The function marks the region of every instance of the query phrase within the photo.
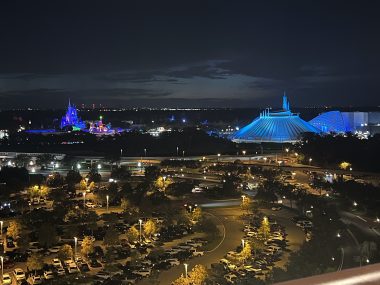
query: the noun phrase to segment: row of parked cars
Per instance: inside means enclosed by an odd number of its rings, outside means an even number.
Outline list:
[[[269,234],[266,238],[259,235],[258,231],[260,224],[260,219],[254,219],[249,224],[245,225],[243,230],[245,234],[244,241],[246,243],[257,243],[260,239],[263,244],[263,248],[259,250],[252,249],[252,257],[249,259],[242,262],[240,256],[240,252],[243,246],[239,246],[236,251],[231,251],[226,254],[225,258],[221,259],[220,263],[223,267],[225,271],[224,277],[225,281],[231,284],[235,284],[237,280],[249,277],[259,276],[270,271],[275,262],[279,261],[287,245],[286,237],[286,233],[283,227],[271,220],[271,230]]]

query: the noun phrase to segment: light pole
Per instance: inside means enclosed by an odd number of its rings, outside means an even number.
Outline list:
[[[120,149],[120,155],[122,158],[123,153],[123,149]]]
[[[109,210],[109,195],[106,195],[106,207],[108,213]]]
[[[3,221],[0,221],[0,226],[1,230],[0,228],[1,234],[1,238],[3,235]]]
[[[309,165],[311,165],[312,159],[313,158],[309,158]]]
[[[182,156],[184,157],[185,153],[184,149],[182,152]]]
[[[76,261],[76,257],[77,247],[77,237],[74,237],[74,261]]]
[[[86,199],[86,193],[84,190],[83,195],[83,206],[85,209]]]
[[[188,264],[186,263],[184,263],[185,271],[185,278],[189,277],[188,276]]]
[[[244,249],[245,245],[245,240],[244,239],[240,240],[242,241],[242,249]]]
[[[4,262],[4,257],[2,256],[0,256],[1,262],[1,266],[2,280],[3,278],[3,273],[4,275],[3,268],[3,262],[4,264],[3,260]]]
[[[148,149],[144,148],[144,152],[145,158],[147,155],[147,150]]]
[[[246,155],[246,150],[243,150],[242,153],[244,155]]]
[[[139,233],[140,231],[139,238],[141,244],[142,237],[141,239],[142,231],[142,221],[143,220],[139,219]]]
[[[221,155],[219,152],[217,155],[217,160],[219,163],[219,159]]]

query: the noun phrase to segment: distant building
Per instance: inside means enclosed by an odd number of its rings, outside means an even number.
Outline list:
[[[309,122],[309,123],[318,129],[323,133],[346,133],[350,132],[358,135],[364,137],[380,133],[380,112],[350,112],[331,111],[320,114]]]
[[[291,112],[289,102],[284,93],[283,100],[282,109],[275,111],[269,109],[265,109],[258,118],[257,118],[248,125],[240,129],[231,136],[231,140],[238,143],[260,143],[264,142],[281,143],[293,143],[299,141],[302,137],[302,133],[319,133],[319,130],[307,122],[301,119],[299,115]]]
[[[74,131],[75,130],[81,130],[85,128],[86,126],[84,122],[78,117],[77,110],[75,106],[76,105],[71,105],[70,99],[68,105],[68,106],[66,114],[62,117],[60,126],[62,130],[63,129],[68,127],[72,127]]]

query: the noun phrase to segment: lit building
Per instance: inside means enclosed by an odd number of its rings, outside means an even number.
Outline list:
[[[293,143],[299,141],[302,137],[302,133],[319,133],[320,131],[316,128],[300,118],[299,115],[291,112],[289,102],[284,93],[283,100],[282,109],[275,111],[266,108],[256,119],[246,126],[237,131],[231,136],[231,140],[238,143],[260,143],[264,142],[281,143]]]
[[[70,99],[69,101],[67,111],[65,115],[65,116],[62,117],[60,127],[62,128],[61,129],[69,127],[72,127],[73,130],[81,130],[85,128],[86,126],[84,122],[78,117],[77,110],[75,106],[71,104]]]
[[[309,123],[318,129],[323,133],[346,133],[350,132],[364,138],[375,134],[380,133],[380,112],[350,112],[331,111],[320,114],[309,122]]]

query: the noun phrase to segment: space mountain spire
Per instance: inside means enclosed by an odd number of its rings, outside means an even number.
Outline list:
[[[290,104],[287,98],[286,93],[284,90],[283,101],[283,102],[282,106],[283,110],[288,111],[290,111]]]

